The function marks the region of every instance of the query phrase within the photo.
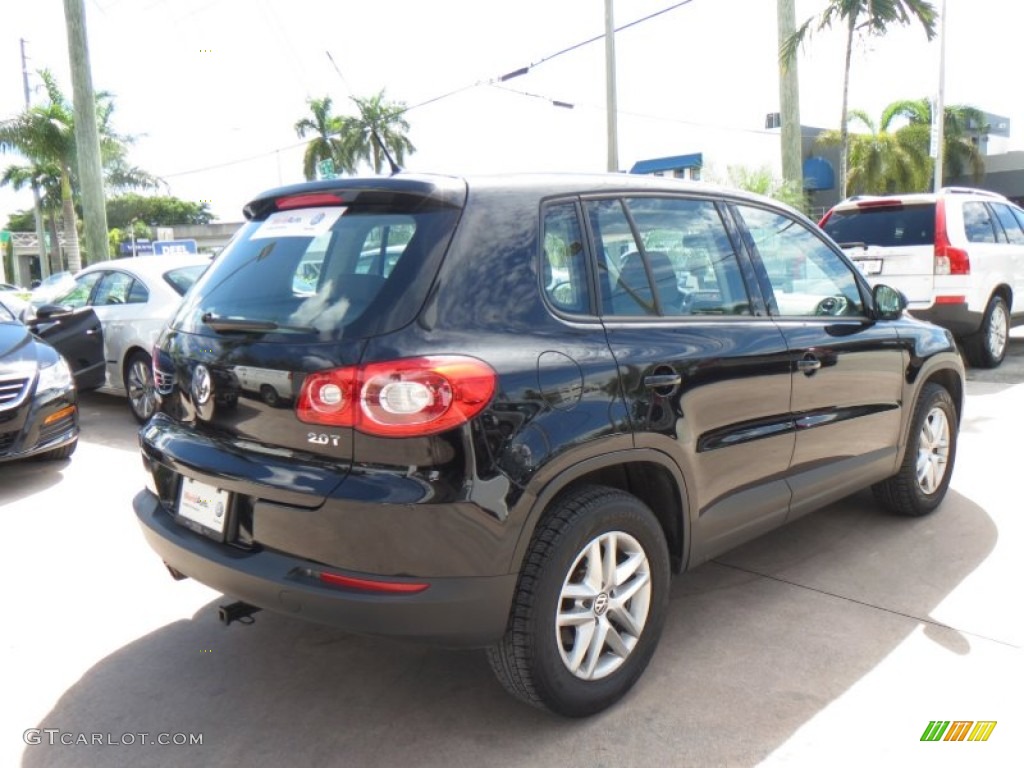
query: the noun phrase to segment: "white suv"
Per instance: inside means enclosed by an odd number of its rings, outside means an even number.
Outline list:
[[[972,366],[996,368],[1005,356],[1009,327],[1024,324],[1024,211],[998,194],[976,189],[946,188],[939,193],[851,197],[832,208],[819,224],[839,244],[872,283],[883,282],[902,291],[908,299],[908,309],[915,315],[948,328],[961,343]]]

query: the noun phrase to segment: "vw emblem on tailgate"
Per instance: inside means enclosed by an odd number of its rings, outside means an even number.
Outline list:
[[[197,405],[203,405],[210,400],[212,389],[212,383],[210,373],[206,366],[200,364],[195,368],[192,379],[191,389],[194,400]]]

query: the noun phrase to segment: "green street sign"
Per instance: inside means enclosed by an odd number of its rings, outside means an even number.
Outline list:
[[[328,158],[322,160],[317,163],[317,168],[318,176],[323,179],[330,179],[335,178],[335,170],[334,163],[332,158]]]
[[[0,244],[5,244],[11,241],[11,235],[10,231],[4,230],[0,230]]]

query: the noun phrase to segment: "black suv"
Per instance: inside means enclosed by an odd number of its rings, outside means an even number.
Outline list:
[[[963,367],[949,332],[903,315],[903,296],[882,284],[872,290],[835,244],[804,217],[767,199],[698,184],[623,175],[514,176],[467,179],[403,174],[390,177],[325,181],[273,189],[245,207],[247,222],[192,290],[154,351],[154,376],[163,404],[139,435],[151,484],[133,502],[146,538],[176,576],[187,575],[240,600],[221,613],[227,620],[260,607],[361,632],[487,649],[494,672],[514,696],[566,715],[590,715],[619,699],[637,679],[653,654],[668,606],[669,576],[868,485],[885,507],[902,514],[922,515],[939,505],[950,481],[963,398]]]

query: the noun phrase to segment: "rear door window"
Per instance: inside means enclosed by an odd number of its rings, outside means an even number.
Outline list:
[[[92,303],[96,306],[127,304],[129,300],[129,296],[134,279],[128,274],[116,271],[106,272],[98,285]]]
[[[1024,244],[1024,231],[1020,222],[1014,215],[1013,211],[1009,205],[998,203],[992,203],[990,205],[1003,229],[1008,242],[1017,245]]]
[[[735,253],[717,207],[709,200],[645,196],[616,200],[589,201],[587,205],[592,228],[600,237],[599,274],[602,279],[603,314],[623,316],[686,316],[698,314],[732,315],[751,314],[751,306]]]

